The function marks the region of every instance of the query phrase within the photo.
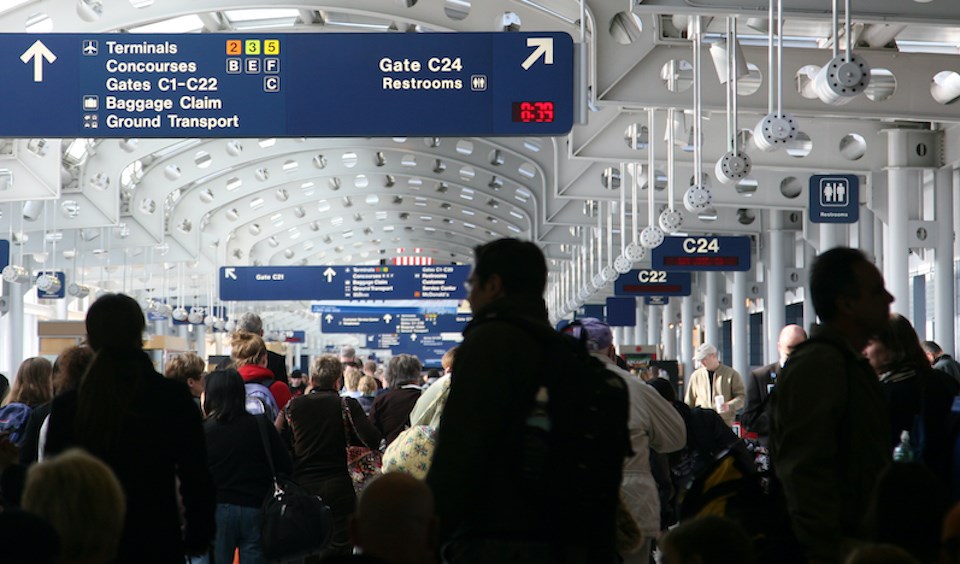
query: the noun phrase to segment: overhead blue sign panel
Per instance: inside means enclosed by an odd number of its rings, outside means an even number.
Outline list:
[[[0,239],[0,271],[4,268],[9,265],[10,253],[10,243],[8,240],[4,240]]]
[[[433,266],[288,266],[266,267],[220,267],[220,299],[226,301],[308,300],[422,300],[446,300],[466,298],[465,282],[470,272],[470,266],[437,265]]]
[[[751,240],[749,236],[676,236],[665,238],[664,242],[651,251],[651,265],[654,270],[677,271],[749,271],[751,267]]]
[[[432,313],[424,314],[395,313],[372,310],[366,313],[328,313],[321,315],[321,333],[363,333],[368,334],[385,333],[408,334],[414,333],[419,334],[461,333],[473,316],[469,314],[436,314]]]
[[[576,311],[576,318],[584,318],[589,317],[596,318],[601,320],[605,319],[605,304],[584,304]]]
[[[606,321],[612,327],[632,327],[636,325],[636,298],[630,297],[608,297],[606,300]]]
[[[662,270],[640,269],[634,269],[618,277],[614,284],[614,292],[616,296],[649,296],[653,295],[668,296],[690,296],[692,291],[692,277],[690,272],[677,272]]]
[[[814,223],[856,223],[859,218],[859,178],[855,175],[834,174],[836,175],[811,175],[809,185],[809,220]]]
[[[573,117],[573,42],[569,34],[553,32],[522,33],[509,33],[135,34],[0,34],[0,73],[7,86],[0,118],[0,137],[280,137],[564,135],[571,130]]]
[[[60,271],[46,271],[38,273],[37,279],[37,299],[65,299],[66,283],[65,273]],[[52,279],[48,278],[42,279],[43,275],[53,275],[57,283],[51,283]]]

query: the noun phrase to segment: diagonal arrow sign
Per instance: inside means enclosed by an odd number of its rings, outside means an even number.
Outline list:
[[[227,279],[237,280],[238,278],[236,274],[236,270],[237,269],[228,267],[224,269],[224,278]]]
[[[526,59],[521,65],[524,70],[529,70],[536,61],[542,56],[546,65],[553,65],[554,58],[553,55],[553,38],[527,38],[527,47],[537,47]]]
[[[58,59],[55,54],[51,51],[46,46],[41,40],[36,40],[20,57],[21,61],[26,64],[33,58],[34,70],[33,82],[43,82],[43,60],[45,59],[48,63],[52,63]]]
[[[333,277],[337,275],[335,270],[329,267],[321,274],[326,278],[328,283],[332,282]]]

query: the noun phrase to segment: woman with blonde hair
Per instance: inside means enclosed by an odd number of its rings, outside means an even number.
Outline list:
[[[267,415],[272,422],[277,418],[292,396],[286,383],[276,379],[274,374],[267,366],[267,351],[265,343],[259,335],[245,331],[236,331],[231,338],[231,355],[236,369],[244,381],[248,402],[248,411],[258,411]],[[251,407],[251,401],[258,402],[259,406]]]
[[[56,530],[60,537],[62,562],[91,564],[112,562],[116,556],[125,518],[126,508],[122,487],[111,469],[101,461],[80,449],[71,449],[58,456],[31,467],[28,473],[21,508],[45,519]]]
[[[10,440],[18,446],[22,445],[26,437],[26,427],[33,409],[50,401],[52,394],[52,366],[49,360],[41,357],[31,357],[22,362],[18,370],[17,375],[10,392],[0,409],[0,432],[8,432]]]

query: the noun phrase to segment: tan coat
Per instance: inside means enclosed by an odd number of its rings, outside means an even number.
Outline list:
[[[746,398],[744,383],[739,373],[731,367],[720,364],[714,374],[712,391],[707,369],[701,366],[692,373],[685,384],[684,402],[689,406],[716,409],[714,397],[721,394],[729,406],[726,413],[719,413],[728,426],[732,424],[736,416],[736,412],[744,407]]]

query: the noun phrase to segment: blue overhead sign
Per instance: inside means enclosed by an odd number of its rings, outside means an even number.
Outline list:
[[[692,277],[690,272],[678,272],[662,270],[640,269],[634,269],[619,276],[614,283],[614,296],[649,296],[653,295],[666,296],[690,296],[692,291]]]
[[[606,300],[606,320],[609,326],[614,327],[632,327],[636,325],[636,298],[630,297],[608,297]]]
[[[655,270],[678,271],[749,271],[751,267],[751,240],[749,236],[667,236],[661,245],[651,250],[651,267]]]
[[[37,299],[65,299],[66,283],[65,273],[61,271],[46,271],[38,273],[37,279]],[[46,286],[40,277],[44,275],[53,275],[56,279],[57,283],[52,285]]]
[[[814,223],[856,223],[859,218],[859,178],[855,175],[833,174],[835,175],[811,175],[809,185],[809,220]]]
[[[395,314],[390,312],[372,310],[366,313],[327,313],[321,315],[321,329],[322,333],[411,334],[461,333],[473,316],[469,314],[417,314],[403,313]]]
[[[583,304],[576,312],[576,318],[584,318],[589,317],[596,318],[601,320],[605,319],[605,304]]]
[[[288,266],[266,267],[220,267],[220,299],[226,301],[308,300],[445,300],[466,298],[465,282],[470,272],[470,266],[437,265],[433,266]]]
[[[7,86],[0,114],[0,137],[272,137],[564,135],[571,130],[573,117],[573,40],[568,34],[556,32],[516,33],[379,33],[53,34],[0,34],[0,73]]]
[[[8,240],[4,240],[0,239],[0,271],[4,268],[9,265],[10,255],[10,243]]]

